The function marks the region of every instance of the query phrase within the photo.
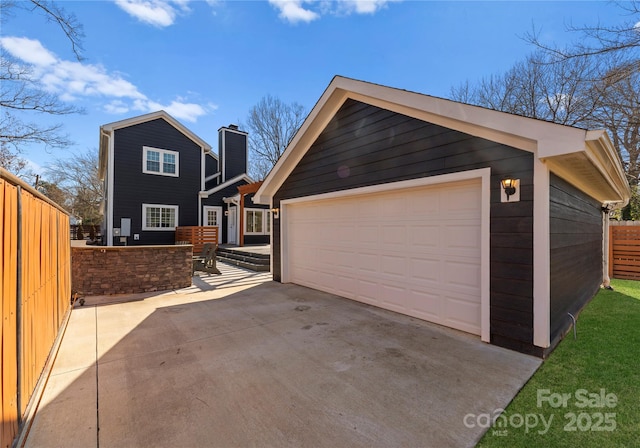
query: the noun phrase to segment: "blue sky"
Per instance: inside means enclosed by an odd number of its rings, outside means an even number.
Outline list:
[[[46,166],[52,159],[69,157],[70,153],[98,148],[98,126],[160,109],[166,110],[216,149],[218,127],[245,121],[251,107],[268,93],[287,102],[298,102],[310,110],[335,74],[447,98],[452,86],[504,71],[533,49],[521,38],[535,27],[545,43],[566,45],[580,36],[566,32],[567,25],[623,23],[622,10],[607,2],[512,2],[350,1],[294,1],[284,0],[260,1],[118,0],[114,1],[69,1],[59,2],[84,25],[84,61],[75,61],[70,45],[59,29],[39,16],[18,10],[3,21],[0,43],[10,53],[31,65],[44,86],[70,103],[85,109],[85,114],[57,118],[76,145],[68,150],[49,150],[36,146],[27,148],[25,155],[37,166]]]

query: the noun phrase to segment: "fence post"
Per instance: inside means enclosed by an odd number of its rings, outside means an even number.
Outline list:
[[[608,271],[609,278],[613,278],[613,268],[614,264],[613,255],[614,235],[614,226],[609,226],[609,239],[608,244],[609,242],[608,253]]]
[[[17,404],[18,426],[22,425],[22,382],[23,368],[22,363],[23,359],[22,334],[23,325],[22,318],[22,272],[23,268],[22,261],[22,217],[23,213],[22,206],[22,189],[19,184],[17,187],[17,230],[16,234],[17,238],[17,268],[16,291],[16,344],[17,376]]]

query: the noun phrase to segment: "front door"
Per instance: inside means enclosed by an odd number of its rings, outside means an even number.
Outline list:
[[[221,237],[222,207],[218,206],[204,206],[204,226],[216,226],[218,229],[218,243],[220,243]]]
[[[228,225],[228,229],[227,238],[229,244],[237,244],[237,212],[236,214],[237,207],[233,206],[229,207],[228,214],[228,220],[227,218]]]

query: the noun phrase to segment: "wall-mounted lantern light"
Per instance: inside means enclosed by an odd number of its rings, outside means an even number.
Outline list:
[[[519,202],[520,198],[519,179],[514,179],[509,177],[501,180],[502,198],[501,202]]]
[[[272,208],[271,210],[273,219],[278,219],[279,217],[279,208]]]

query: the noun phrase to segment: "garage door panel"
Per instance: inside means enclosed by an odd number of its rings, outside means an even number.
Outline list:
[[[380,261],[380,265],[381,273],[386,275],[390,275],[395,277],[399,277],[403,278],[405,276],[407,268],[407,261],[405,257],[400,256],[382,255]]]
[[[381,284],[380,287],[381,304],[386,305],[385,308],[400,312],[405,312],[406,308],[406,303],[407,289],[387,284]]]
[[[407,294],[407,307],[411,310],[413,315],[427,320],[439,322],[442,318],[442,299],[440,295],[424,290],[410,290]]]
[[[474,214],[481,209],[481,191],[478,189],[471,189],[464,185],[452,186],[442,191],[443,203],[441,208],[446,212],[450,212],[457,215],[463,215],[469,213]]]
[[[420,280],[438,281],[440,274],[439,266],[443,259],[435,254],[434,258],[424,258],[424,255],[419,258],[414,257],[410,259],[410,269],[409,274],[412,278]]]
[[[380,291],[378,282],[372,281],[361,280],[357,280],[357,293],[354,298],[359,301],[367,303],[372,304],[378,303],[380,299]]]
[[[449,226],[445,234],[446,236],[445,245],[451,249],[467,249],[473,251],[472,254],[480,251],[480,243],[478,223],[464,223],[466,224],[453,225]]]
[[[438,247],[441,240],[440,235],[440,226],[436,224],[432,225],[413,224],[408,226],[407,231],[409,244],[415,248],[419,247],[422,249],[426,247],[434,248]]]
[[[446,309],[445,313],[446,317],[444,324],[457,327],[465,331],[476,333],[480,333],[480,321],[479,317],[480,309],[480,304],[468,300],[464,300],[460,298],[448,296],[445,301],[446,305]]]
[[[288,279],[293,282],[480,335],[480,225],[481,205],[480,180],[469,182],[401,190],[329,200],[287,205],[285,209],[287,248]]]
[[[365,273],[379,273],[379,255],[374,253],[357,253],[357,262],[354,264],[360,272]]]
[[[443,279],[445,284],[455,286],[473,291],[477,291],[477,286],[480,282],[481,270],[479,266],[471,261],[459,261],[449,260],[444,263],[445,266]]]
[[[380,241],[379,232],[379,226],[375,225],[363,225],[358,227],[357,238],[358,243],[372,244],[374,245]]]
[[[395,246],[400,245],[404,246],[405,242],[405,227],[396,225],[382,225],[382,244],[387,245]]]

